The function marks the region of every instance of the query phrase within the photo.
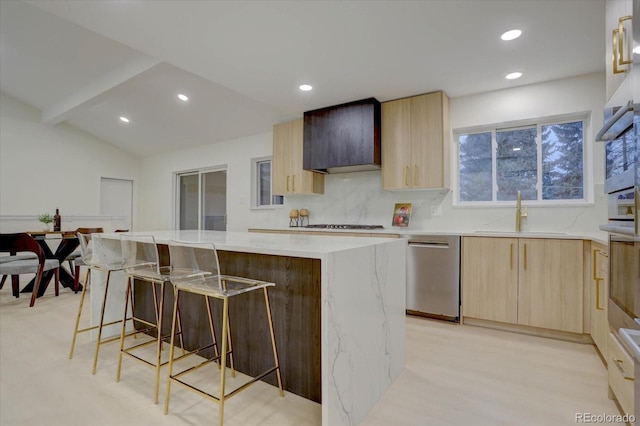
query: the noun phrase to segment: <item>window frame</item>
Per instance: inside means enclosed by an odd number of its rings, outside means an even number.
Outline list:
[[[173,230],[180,231],[180,178],[183,176],[194,175],[198,175],[198,230],[203,230],[204,225],[202,219],[203,198],[202,191],[202,179],[203,175],[212,172],[223,172],[227,173],[227,180],[228,178],[228,167],[227,163],[222,165],[199,168],[189,169],[173,172],[173,221]],[[225,228],[227,223],[229,205],[228,192],[228,180],[225,194],[226,199],[225,204]]]
[[[282,197],[282,204],[273,204],[273,156],[267,156],[263,157],[251,158],[251,208],[253,210],[270,210],[283,208],[284,204],[284,197]],[[258,165],[265,162],[271,162],[271,171],[270,204],[259,204],[259,197],[258,193],[259,189],[259,181]]]
[[[538,200],[524,200],[529,206],[554,207],[589,206],[594,205],[592,150],[592,142],[591,115],[590,111],[584,111],[575,113],[542,117],[538,118],[452,129],[452,137],[451,141],[452,151],[451,161],[452,173],[452,189],[453,195],[452,199],[453,207],[467,208],[490,207],[512,207],[515,201],[496,201],[497,188],[496,147],[496,132],[531,127],[536,127],[537,171],[537,184]],[[544,126],[579,121],[583,123],[583,199],[547,200],[542,200],[542,141],[541,128]],[[459,135],[491,132],[492,160],[492,201],[460,201],[460,162]]]

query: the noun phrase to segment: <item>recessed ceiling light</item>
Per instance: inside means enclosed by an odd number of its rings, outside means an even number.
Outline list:
[[[636,54],[640,54],[640,45],[638,46],[637,46],[633,49],[633,53]]]
[[[520,72],[513,72],[508,74],[504,77],[507,79],[516,79],[521,77],[522,75],[522,73]]]
[[[507,31],[501,35],[501,39],[506,41],[510,41],[516,39],[521,36],[522,32],[521,30],[516,29]]]
[[[127,117],[123,116],[121,116],[119,117],[120,121],[121,121],[125,123],[129,123],[130,121]]]
[[[189,97],[182,93],[180,93],[177,95],[178,99],[179,99],[186,102],[187,101],[189,100]]]
[[[517,147],[513,148],[513,151],[521,151],[521,148],[520,147]]]
[[[299,86],[299,89],[303,91],[310,91],[314,88],[311,85],[307,84],[303,84]]]

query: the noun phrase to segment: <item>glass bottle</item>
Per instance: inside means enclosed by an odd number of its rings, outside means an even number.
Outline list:
[[[61,217],[59,213],[59,209],[57,208],[56,207],[56,212],[54,216],[53,223],[53,230],[56,231],[61,231]]]

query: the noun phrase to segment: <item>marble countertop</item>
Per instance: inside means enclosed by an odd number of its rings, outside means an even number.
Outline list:
[[[325,254],[389,243],[389,238],[364,238],[355,237],[330,239],[322,236],[282,234],[266,234],[242,232],[205,231],[189,230],[187,231],[152,231],[130,232],[126,235],[153,235],[157,243],[166,244],[171,240],[194,243],[213,243],[218,250],[297,257],[314,258],[322,258]],[[105,233],[102,237],[119,239],[121,234],[117,233]]]
[[[447,235],[501,237],[534,238],[575,239],[591,240],[604,244],[608,244],[608,234],[602,231],[596,230],[592,232],[574,231],[525,231],[519,232],[504,230],[441,230],[435,231],[404,228],[396,228],[386,227],[382,229],[336,229],[293,227],[276,227],[274,228],[251,228],[254,229],[263,229],[283,231],[298,231],[302,233],[320,233],[324,232],[339,233],[374,234],[389,234],[405,236],[408,235]]]

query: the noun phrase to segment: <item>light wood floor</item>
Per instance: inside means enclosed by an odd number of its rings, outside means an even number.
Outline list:
[[[574,425],[577,412],[618,414],[617,408],[607,397],[606,371],[592,346],[408,317],[407,322],[407,352],[406,369],[362,424],[369,425]],[[94,346],[87,335],[80,335],[73,361],[68,359],[69,346],[79,297],[64,288],[58,298],[49,293],[38,300],[34,308],[29,308],[27,294],[15,299],[10,296],[10,285],[0,291],[0,426],[39,425],[203,425],[214,424],[217,418],[217,405],[181,388],[173,387],[170,414],[165,416],[162,408],[165,386],[164,379],[160,387],[161,403],[157,406],[152,403],[153,372],[141,364],[124,359],[121,383],[116,383],[117,344],[104,345],[96,376],[90,374]],[[288,393],[280,399],[275,388],[260,382],[229,401],[225,409],[225,425],[320,425],[321,406]]]

